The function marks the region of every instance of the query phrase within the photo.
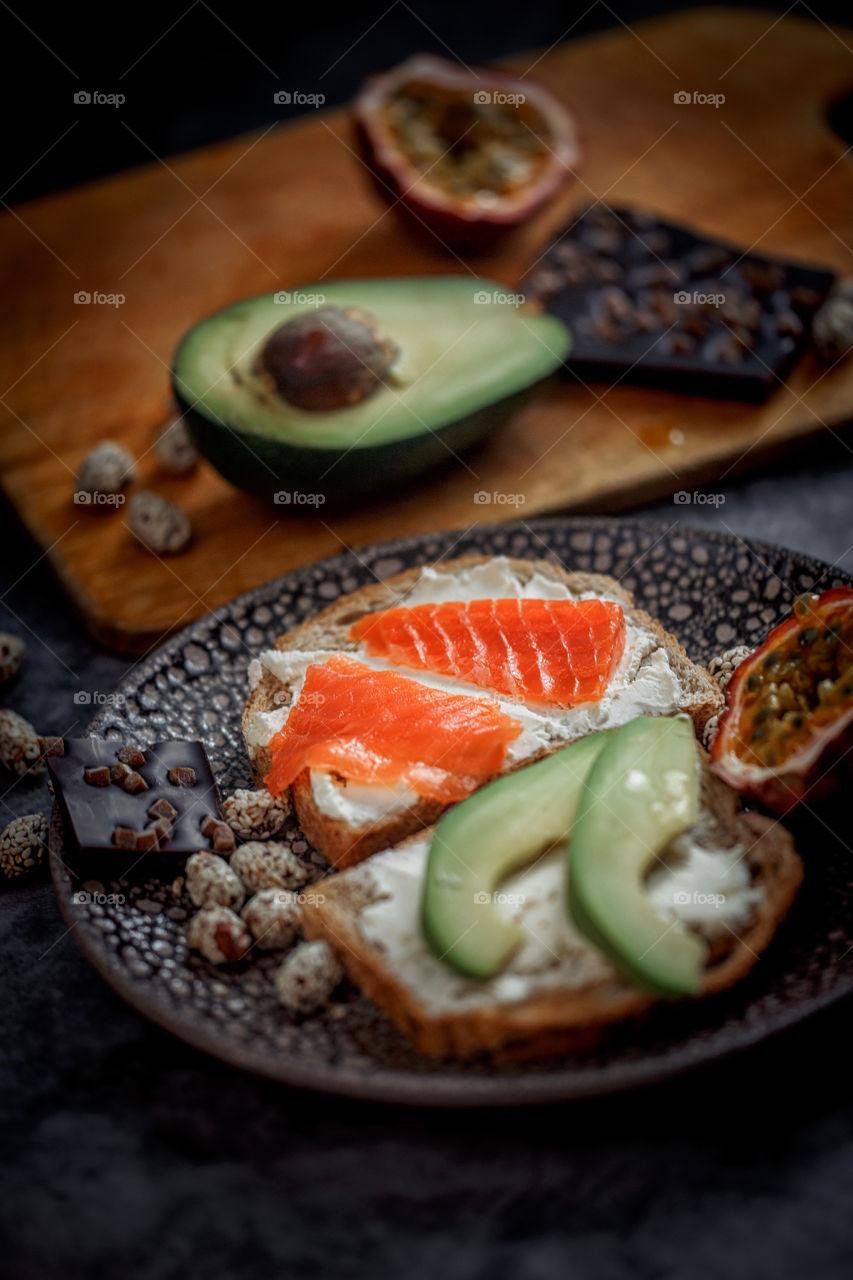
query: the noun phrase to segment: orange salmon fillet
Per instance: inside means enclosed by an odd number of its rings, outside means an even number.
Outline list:
[[[449,803],[461,799],[502,768],[508,744],[520,734],[522,725],[504,714],[492,700],[431,689],[410,678],[393,672],[379,671],[341,655],[309,667],[298,699],[283,729],[271,740],[272,767],[264,782],[271,793],[279,796],[305,767],[339,773],[352,781],[393,783],[404,781],[420,795]]]
[[[472,601],[397,607],[364,616],[350,629],[350,636],[363,643],[368,653],[401,666],[447,675],[510,697],[566,706],[600,700],[625,649],[625,619],[619,603],[601,600],[484,599]]]

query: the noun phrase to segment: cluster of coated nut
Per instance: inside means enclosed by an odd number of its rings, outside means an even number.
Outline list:
[[[223,804],[223,815],[227,823],[238,837],[245,840],[270,840],[284,829],[291,815],[291,805],[286,795],[276,797],[266,790],[237,789]]]
[[[21,777],[28,773],[40,773],[44,767],[38,736],[30,723],[16,712],[9,709],[0,710],[0,763],[12,772]]]
[[[188,944],[214,965],[233,965],[245,960],[253,948],[271,952],[294,947],[273,979],[279,1002],[293,1013],[304,1016],[325,1005],[343,977],[343,968],[326,942],[295,943],[301,930],[302,900],[298,890],[307,882],[308,871],[284,843],[255,839],[235,850],[230,861],[204,850],[191,855],[186,864],[185,887],[197,910],[188,927]],[[262,793],[238,792],[225,804],[226,815],[251,834],[282,825],[290,811],[285,805],[260,801]],[[247,817],[250,808],[256,810],[257,820],[250,828]]]
[[[136,477],[135,459],[123,445],[108,439],[100,444],[85,457],[76,478],[75,503],[90,504],[99,511],[115,510],[124,500],[123,491]],[[133,535],[147,549],[158,555],[173,554],[184,550],[190,541],[192,530],[189,518],[179,506],[157,493],[142,491],[132,497],[129,506],[128,524]],[[161,468],[170,474],[185,476],[197,465],[198,454],[182,419],[178,417],[170,421],[158,436],[154,448]]]
[[[47,849],[48,827],[47,819],[41,814],[31,814],[16,819],[10,823],[0,835],[0,872],[8,879],[24,878],[37,870],[44,864]]]
[[[16,675],[19,670],[25,655],[26,647],[24,641],[18,637],[7,633],[0,633],[0,685],[7,683]]]
[[[156,554],[173,554],[184,550],[189,543],[192,535],[192,527],[189,519],[181,508],[161,495],[151,491],[142,491],[132,497],[129,507],[128,523],[131,531],[140,543]]]
[[[286,845],[254,841],[245,845],[234,853],[230,865],[224,858],[203,850],[191,855],[186,864],[186,889],[195,906],[203,910],[212,906],[225,908],[235,914],[242,908],[243,921],[257,944],[262,950],[278,950],[290,945],[300,928],[301,910],[299,895],[294,890],[304,884],[308,873],[299,860]],[[201,940],[206,948],[201,951],[215,963],[225,963],[220,959],[214,959],[208,933],[199,924],[189,937]]]

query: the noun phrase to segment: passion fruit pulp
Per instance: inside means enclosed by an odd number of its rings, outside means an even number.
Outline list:
[[[853,744],[853,588],[839,587],[820,594],[799,596],[791,616],[773,630],[765,642],[737,668],[728,687],[726,705],[711,752],[712,769],[738,790],[757,799],[773,811],[783,815],[808,798],[817,799],[836,787],[843,772],[849,770],[848,748]]]
[[[570,113],[540,84],[489,69],[473,70],[431,55],[417,55],[386,74],[370,78],[355,102],[355,118],[369,164],[384,193],[450,247],[472,251],[489,248],[497,236],[521,223],[551,198],[577,165],[579,154],[576,126]]]

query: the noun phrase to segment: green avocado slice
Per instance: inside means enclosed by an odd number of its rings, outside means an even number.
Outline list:
[[[586,775],[613,732],[607,729],[584,738],[534,764],[494,781],[449,811],[437,824],[428,852],[422,904],[422,923],[427,943],[438,958],[462,974],[483,979],[496,975],[508,962],[524,936],[518,926],[497,911],[493,899],[498,884],[570,834]]]
[[[295,508],[353,499],[406,480],[475,443],[517,409],[520,396],[561,365],[570,345],[569,331],[555,317],[522,313],[506,287],[470,275],[321,282],[293,291],[255,297],[231,305],[202,321],[184,337],[173,360],[172,383],[180,408],[201,452],[234,484],[268,496],[284,491],[289,497],[277,499]],[[272,333],[287,321],[321,307],[357,308],[373,317],[378,330],[400,350],[386,383],[358,403],[320,412],[291,405],[258,371],[258,356]]]
[[[602,950],[626,977],[656,994],[673,997],[699,994],[707,947],[701,938],[666,920],[654,908],[644,888],[644,876],[669,842],[697,823],[699,815],[700,766],[691,722],[686,718],[642,717],[623,726],[611,739],[592,765],[579,805],[569,850],[568,905],[575,926]]]

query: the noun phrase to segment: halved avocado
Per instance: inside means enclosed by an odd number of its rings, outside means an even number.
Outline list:
[[[199,449],[224,477],[239,487],[296,507],[347,502],[377,491],[386,491],[459,454],[500,425],[518,406],[521,395],[560,366],[570,347],[570,333],[555,317],[522,313],[505,287],[467,275],[323,282],[289,293],[263,295],[231,305],[200,323],[183,338],[173,361],[173,386],[180,408]],[[293,399],[317,403],[318,397],[295,394],[287,374],[311,359],[310,333],[304,343],[289,337],[305,327],[304,318],[321,311],[324,330],[332,313],[365,322],[362,332],[375,335],[382,355],[392,352],[389,360],[379,360],[372,377],[361,346],[344,329],[339,346],[350,364],[364,371],[357,388],[341,383],[341,397],[361,398],[334,408],[304,408]],[[283,332],[282,326],[303,317],[299,324]],[[291,361],[291,370],[281,370],[281,359]]]

